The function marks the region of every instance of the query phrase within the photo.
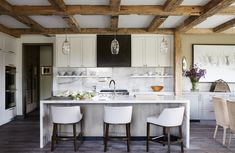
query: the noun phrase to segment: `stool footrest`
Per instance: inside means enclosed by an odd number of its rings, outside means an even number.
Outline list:
[[[156,142],[166,145],[168,144],[168,139],[167,135],[163,135],[158,137],[153,137],[149,140]],[[174,144],[179,143],[183,141],[183,139],[177,136],[171,135],[170,136],[170,144]]]

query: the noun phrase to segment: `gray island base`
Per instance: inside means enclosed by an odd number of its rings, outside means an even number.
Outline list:
[[[190,106],[189,100],[186,100],[180,97],[174,96],[166,96],[144,97],[139,97],[135,98],[130,96],[123,96],[121,97],[116,97],[112,99],[108,100],[98,100],[100,99],[92,100],[44,100],[40,101],[40,148],[42,148],[50,141],[52,132],[52,125],[50,107],[52,105],[61,105],[66,106],[77,105],[81,106],[81,108],[83,115],[83,131],[85,137],[103,137],[103,110],[105,105],[110,106],[133,106],[133,110],[131,126],[131,137],[146,137],[146,120],[148,116],[159,115],[164,108],[170,108],[174,107],[185,106],[185,112],[183,124],[183,129],[184,143],[187,149],[189,148],[190,142],[190,123],[189,125],[190,118],[189,114]],[[125,135],[125,126],[110,126],[110,135],[116,136],[117,135]],[[154,136],[161,135],[163,130],[159,127],[152,127],[151,130],[151,135]],[[59,131],[67,132],[72,130],[72,126],[65,125],[59,127]],[[173,129],[172,133],[178,134],[177,129]],[[77,126],[78,130],[80,130],[79,127],[81,126]]]

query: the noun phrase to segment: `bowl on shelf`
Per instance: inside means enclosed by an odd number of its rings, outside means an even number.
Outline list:
[[[159,86],[155,85],[157,86],[151,86],[152,90],[158,92],[162,90],[163,88],[163,86]]]

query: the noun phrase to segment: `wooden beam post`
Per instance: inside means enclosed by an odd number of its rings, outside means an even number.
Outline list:
[[[80,32],[80,28],[79,24],[76,19],[72,16],[67,16],[63,17],[63,18],[67,23],[71,29],[75,32]]]
[[[114,12],[116,13],[120,11],[120,8],[121,0],[110,0],[110,9]],[[112,31],[117,31],[118,29],[118,24],[119,16],[117,15],[112,15],[111,18],[111,27],[110,27]]]
[[[66,6],[63,0],[48,0],[54,8],[60,11],[65,11],[66,10]]]
[[[19,38],[20,36],[20,34],[15,32],[1,24],[0,25],[0,31],[7,34],[12,36],[15,37]]]
[[[235,25],[235,18],[233,19],[218,26],[213,29],[214,32],[222,32],[234,27]]]
[[[177,29],[177,31],[184,32],[186,32],[195,26],[206,20],[209,17],[217,13],[221,10],[227,7],[233,3],[235,2],[235,0],[215,0],[208,2],[204,7],[204,11],[201,15],[196,17],[197,16],[192,16],[185,20],[183,24],[180,25]]]
[[[175,77],[174,89],[175,95],[182,95],[182,78],[183,80],[182,73],[182,51],[181,44],[182,38],[181,33],[176,31],[175,33],[174,40],[174,64],[175,62],[174,67],[174,79]]]
[[[164,5],[164,11],[171,11],[176,9],[178,5],[179,6],[183,1],[184,0],[167,0]]]

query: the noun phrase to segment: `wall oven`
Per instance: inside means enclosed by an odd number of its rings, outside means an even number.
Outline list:
[[[5,69],[5,109],[8,109],[16,106],[16,67],[12,66],[6,66]]]

